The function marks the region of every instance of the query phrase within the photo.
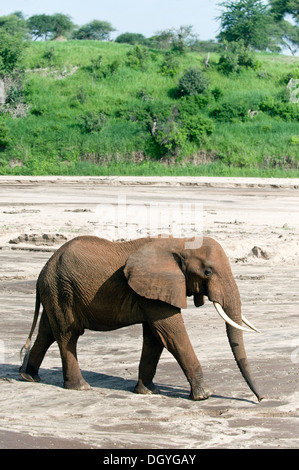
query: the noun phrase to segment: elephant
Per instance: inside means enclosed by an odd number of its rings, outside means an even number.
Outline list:
[[[65,389],[88,390],[89,385],[82,377],[77,358],[77,340],[84,330],[109,331],[135,324],[143,324],[143,342],[136,386],[133,392],[141,394],[151,394],[157,391],[153,381],[162,351],[165,347],[176,359],[190,385],[190,398],[194,400],[208,399],[214,392],[204,381],[201,365],[195,354],[186,330],[181,311],[187,307],[187,297],[193,296],[195,307],[203,306],[206,297],[212,302],[226,323],[227,336],[235,359],[243,377],[259,401],[263,399],[252,376],[245,350],[242,331],[259,331],[242,315],[239,290],[233,276],[228,258],[220,244],[211,237],[203,237],[200,243],[196,243],[196,238],[152,237],[120,242],[115,242],[94,236],[79,236],[65,243],[50,258],[41,271],[36,284],[36,304],[32,326],[26,343],[23,347],[22,364],[19,370],[20,376],[29,381],[40,381],[38,370],[49,347],[56,339],[60,351]],[[39,317],[40,303],[43,309],[34,346],[30,347],[31,339]],[[243,326],[242,321],[248,326]]]

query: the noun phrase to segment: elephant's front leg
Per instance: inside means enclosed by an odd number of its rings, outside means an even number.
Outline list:
[[[147,394],[154,393],[156,389],[152,381],[156,372],[156,368],[163,349],[163,345],[155,335],[152,331],[147,323],[143,323],[143,345],[141,357],[139,367],[139,372],[138,381],[136,386],[134,390],[135,393],[143,394]]]
[[[164,347],[168,349],[177,360],[191,386],[190,398],[194,400],[200,400],[207,399],[214,391],[204,382],[203,377],[202,369],[193,349],[185,327],[181,313],[177,313],[165,315],[164,311],[164,318],[156,319],[152,324],[152,329],[159,338]]]

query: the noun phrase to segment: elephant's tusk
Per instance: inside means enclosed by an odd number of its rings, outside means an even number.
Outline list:
[[[259,333],[263,333],[261,331],[257,329],[254,325],[250,323],[248,319],[247,320],[245,316],[242,316],[242,319],[245,324],[250,328],[255,331]]]
[[[252,332],[254,330],[246,328],[236,323],[232,320],[229,317],[224,311],[219,303],[215,302],[213,302],[215,308],[219,315],[221,316],[223,320],[232,326],[238,329],[248,332]]]

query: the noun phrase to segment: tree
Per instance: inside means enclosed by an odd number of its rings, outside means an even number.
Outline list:
[[[186,50],[186,48],[194,42],[197,38],[196,34],[193,33],[193,28],[192,24],[187,26],[180,26],[179,29],[173,29],[172,49],[175,51],[182,53]]]
[[[274,18],[276,27],[277,35],[279,38],[281,46],[288,48],[294,56],[297,47],[299,46],[299,30],[298,26],[299,24],[299,5],[298,0],[270,0],[270,4],[271,12]],[[297,24],[297,25],[293,24],[285,19],[286,15],[291,15]]]
[[[255,59],[255,55],[253,51],[244,45],[244,41],[242,39],[235,42],[233,41],[229,42],[224,40],[222,44],[222,48],[220,56],[217,67],[221,72],[227,75],[231,73],[239,73],[245,68],[250,68],[254,69],[258,68],[259,64],[257,60]]]
[[[44,14],[31,16],[27,21],[33,40],[42,39],[46,40],[56,38],[60,36],[65,35],[71,31],[74,27],[70,17],[61,13],[57,13],[53,15],[48,15]]]
[[[195,43],[198,37],[193,33],[193,28],[192,24],[187,26],[181,26],[177,29],[174,28],[158,32],[155,36],[151,37],[148,41],[151,46],[163,49],[171,49],[176,52],[183,53],[187,47]]]
[[[26,21],[22,15],[24,15],[20,12],[16,12],[9,15],[0,17],[0,29],[1,31],[5,31],[13,36],[16,35],[21,35],[25,40],[28,34],[28,27]]]
[[[182,76],[179,81],[178,88],[177,92],[179,96],[192,96],[200,94],[204,92],[208,88],[209,84],[209,80],[205,73],[199,69],[192,67],[187,69]]]
[[[0,17],[0,74],[1,78],[10,74],[20,66],[20,61],[24,50],[26,46],[26,42],[24,40],[27,34],[26,23],[23,19],[14,14],[6,16]]]
[[[139,44],[144,45],[146,44],[146,40],[145,36],[139,33],[131,33],[127,32],[120,35],[115,39],[115,42],[120,43],[125,43],[133,45],[135,45]]]
[[[52,31],[52,18],[50,15],[42,14],[40,15],[34,15],[30,17],[27,21],[33,40],[42,39],[47,40],[50,35],[51,35]]]
[[[299,5],[298,0],[270,0],[270,4],[271,10],[274,15],[276,21],[279,21],[283,19],[286,14],[293,16],[293,17],[298,24],[299,22]]]
[[[0,29],[0,77],[2,78],[7,75],[14,71],[18,66],[24,50],[25,44],[22,35],[18,34],[13,35],[9,33],[2,29]]]
[[[269,7],[262,2],[262,0],[242,0],[234,1],[230,0],[220,4],[225,10],[219,18],[221,23],[221,31],[219,37],[221,41],[226,40],[229,42],[243,40],[246,47],[252,47],[259,50],[265,50],[269,43],[269,29],[273,23],[270,13]]]
[[[76,31],[74,32],[73,37],[74,39],[85,40],[100,40],[102,41],[110,39],[110,32],[116,31],[109,22],[97,20],[93,20],[92,22],[82,26]]]
[[[69,15],[65,15],[60,13],[55,13],[51,18],[51,30],[54,39],[61,36],[65,36],[69,33],[74,29],[74,25]]]
[[[299,29],[298,27],[283,19],[276,23],[275,24],[274,28],[274,33],[280,46],[287,49],[294,55],[299,45]],[[282,50],[279,48],[279,52]]]
[[[165,30],[163,31],[157,32],[155,36],[150,37],[148,40],[149,45],[156,48],[161,49],[170,49],[173,38],[173,31],[171,30]]]

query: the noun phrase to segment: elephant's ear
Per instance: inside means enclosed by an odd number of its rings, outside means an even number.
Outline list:
[[[158,239],[143,245],[138,249],[128,258],[124,269],[124,273],[128,281],[129,286],[138,294],[149,299],[154,299],[163,301],[179,308],[187,308],[186,290],[185,277],[176,260],[175,251],[172,250],[172,244],[170,240],[160,240]]]

